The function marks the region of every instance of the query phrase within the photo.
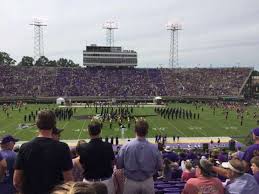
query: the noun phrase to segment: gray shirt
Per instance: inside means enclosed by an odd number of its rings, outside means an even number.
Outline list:
[[[225,187],[225,193],[228,194],[258,194],[259,192],[259,187],[255,179],[252,175],[245,173],[245,174],[231,181],[229,181]]]
[[[157,170],[161,169],[162,165],[162,157],[156,145],[149,143],[145,138],[141,138],[139,137],[135,139],[126,144],[121,148],[119,153],[117,157],[117,168],[124,168],[124,172],[126,177],[132,180],[139,181],[143,181],[151,177],[155,174]]]

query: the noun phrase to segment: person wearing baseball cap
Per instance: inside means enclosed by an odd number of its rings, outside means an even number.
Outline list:
[[[178,154],[173,151],[171,146],[166,146],[164,150],[164,153],[162,155],[164,160],[166,158],[173,162],[178,162],[179,158]]]
[[[1,138],[0,143],[1,149],[0,153],[6,161],[7,165],[7,172],[9,173],[6,173],[2,181],[0,181],[0,192],[3,193],[8,194],[12,194],[16,192],[16,190],[13,185],[13,184],[14,164],[16,159],[16,154],[13,150],[15,143],[20,140],[10,135],[5,135],[5,136]]]
[[[11,135],[7,135],[3,137],[2,137],[0,141],[0,143],[1,145],[9,143],[12,143],[14,147],[14,145],[15,143],[19,141],[20,140],[15,138]]]
[[[64,129],[60,129],[56,127],[54,127],[52,131],[52,137],[54,140],[59,141],[61,136],[61,132],[65,130]]]
[[[222,165],[223,168],[227,169],[227,175],[229,179],[229,181],[227,181],[225,188],[225,192],[228,193],[232,194],[236,193],[243,194],[258,194],[259,192],[259,186],[253,176],[247,173],[245,173],[245,165],[243,161],[238,159],[233,159],[227,162],[223,162]]]
[[[259,128],[255,128],[251,130],[252,135],[254,143],[245,150],[242,160],[246,161],[245,162],[245,168],[246,172],[250,172],[248,173],[252,174],[252,172],[250,168],[251,164],[250,163],[251,159],[255,156],[259,154],[259,132]],[[258,153],[258,154],[255,155],[255,153]]]

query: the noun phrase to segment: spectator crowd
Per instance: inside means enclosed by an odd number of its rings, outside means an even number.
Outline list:
[[[227,95],[232,96],[239,95],[244,84],[253,69],[249,68],[214,68],[168,69],[153,69],[149,68],[121,69],[89,68],[33,67],[6,66],[2,65],[0,68],[0,96],[26,96],[30,97],[41,96],[49,97],[54,96],[139,96],[216,96]]]

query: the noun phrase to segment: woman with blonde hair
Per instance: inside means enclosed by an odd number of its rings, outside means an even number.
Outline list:
[[[192,167],[192,163],[190,161],[186,161],[185,164],[185,169],[182,174],[181,179],[181,180],[186,182],[187,181],[191,178],[195,178],[195,172],[193,168]]]
[[[97,194],[93,186],[88,184],[84,182],[68,182],[61,185],[56,186],[51,193],[52,194]]]

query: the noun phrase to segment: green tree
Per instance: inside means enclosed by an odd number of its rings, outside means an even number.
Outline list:
[[[59,58],[61,59],[57,60],[57,66],[62,67],[66,67],[68,62],[68,60],[64,58]]]
[[[71,59],[70,61],[69,59],[68,64],[70,67],[79,67],[79,64],[74,63]]]
[[[35,66],[48,66],[49,60],[47,57],[43,56],[42,56],[36,61]]]
[[[10,57],[8,53],[2,52],[0,52],[0,65],[10,65],[15,64],[16,61]]]
[[[33,58],[28,56],[24,56],[21,61],[22,62],[18,63],[18,66],[33,66],[34,59]]]
[[[57,65],[57,64],[56,60],[51,60],[49,61],[47,66],[52,67],[56,67]]]
[[[57,62],[57,66],[64,67],[79,67],[79,64],[75,64],[72,60],[68,60],[64,58],[60,58]]]

